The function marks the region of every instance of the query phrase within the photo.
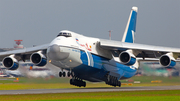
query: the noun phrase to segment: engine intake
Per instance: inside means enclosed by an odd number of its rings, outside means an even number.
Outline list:
[[[30,57],[30,61],[36,65],[37,66],[45,66],[47,64],[47,60],[45,56],[40,52],[37,52],[33,53]]]
[[[176,62],[173,56],[172,57],[172,53],[168,53],[166,54],[161,56],[160,59],[160,63],[162,66],[171,68],[175,66],[176,64]]]
[[[121,54],[119,56],[120,61],[124,64],[129,66],[130,65],[134,65],[136,61],[136,57],[134,55],[131,50],[126,50],[128,51],[121,52]]]
[[[4,66],[5,67],[9,70],[15,70],[19,67],[19,63],[18,63],[17,59],[14,58],[14,56],[8,56],[4,58],[2,62]]]

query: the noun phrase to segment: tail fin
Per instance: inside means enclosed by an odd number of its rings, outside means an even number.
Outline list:
[[[131,10],[129,18],[127,24],[124,34],[122,40],[122,42],[125,42],[134,43],[134,36],[136,29],[136,23],[138,8],[136,7],[132,7],[132,10]]]

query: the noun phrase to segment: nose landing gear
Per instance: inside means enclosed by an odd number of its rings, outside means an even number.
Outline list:
[[[86,82],[85,82],[81,79],[76,76],[75,76],[73,72],[63,72],[65,71],[61,72],[61,70],[59,73],[59,77],[64,77],[68,76],[68,77],[72,76],[72,79],[70,79],[70,84],[73,85],[80,87],[83,87],[81,86],[86,87]]]
[[[59,77],[66,77],[66,76],[70,77],[71,76],[71,72],[63,72],[65,71],[61,72],[60,70],[59,75]]]

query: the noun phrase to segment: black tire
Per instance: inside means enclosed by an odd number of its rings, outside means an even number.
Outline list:
[[[68,71],[68,77],[72,76],[71,75],[70,71],[69,73]]]
[[[119,80],[118,85],[120,88],[121,86],[121,82]]]
[[[73,85],[73,82],[71,78],[70,80],[70,84]]]
[[[59,77],[62,77],[62,72],[59,72]]]
[[[63,75],[64,78],[66,76],[66,72],[63,72],[62,76]]]
[[[86,87],[86,82],[83,82],[83,86]]]

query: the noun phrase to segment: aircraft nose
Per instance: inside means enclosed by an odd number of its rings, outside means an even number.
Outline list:
[[[48,48],[48,50],[49,52],[56,53],[60,52],[60,47],[56,44],[52,45]]]
[[[53,45],[49,46],[48,50],[47,51],[47,56],[52,60],[58,61],[66,59],[69,55],[69,53],[67,52],[62,52],[62,49],[60,48],[61,47],[56,44]]]

